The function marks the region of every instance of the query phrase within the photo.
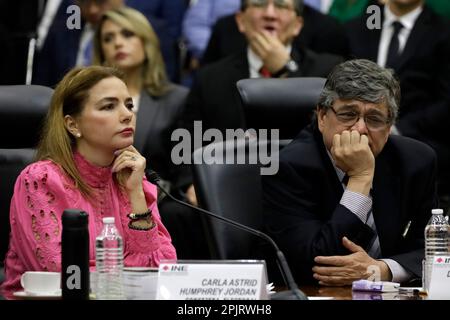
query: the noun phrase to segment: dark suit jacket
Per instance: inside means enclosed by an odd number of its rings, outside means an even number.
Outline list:
[[[313,257],[320,255],[346,255],[350,253],[342,246],[342,237],[346,236],[366,250],[374,234],[371,228],[366,225],[354,214],[339,203],[344,190],[325,148],[322,136],[318,129],[310,126],[303,130],[293,142],[281,150],[279,172],[272,176],[263,176],[264,212],[265,227],[285,253],[294,275],[298,282],[312,282]],[[402,136],[391,136],[376,160],[372,193],[374,218],[380,242],[382,257],[393,259],[418,277],[421,277],[421,263],[424,253],[424,230],[435,202],[435,153],[431,148],[420,142]],[[401,237],[409,220],[412,222],[406,237]]]
[[[435,149],[438,155],[438,163],[441,177],[446,171],[445,181],[450,180],[450,141],[447,127],[450,122],[450,23],[437,15],[425,5],[423,11],[415,23],[401,57],[399,65],[395,70],[400,80],[402,95],[399,118],[397,125],[402,134],[428,143]],[[357,58],[365,58],[376,62],[381,31],[376,29],[370,31],[366,26],[366,15],[350,22],[346,25],[351,53]]]
[[[324,14],[306,5],[305,4],[303,16],[304,20],[304,25],[299,35],[294,40],[292,45],[296,48],[308,48],[318,53],[329,53],[344,56],[348,55],[348,46],[343,26],[332,17]],[[235,19],[234,14],[219,19],[213,27],[209,42],[202,59],[202,63],[206,64],[217,61],[246,47],[247,43],[244,35],[239,32]]]
[[[188,89],[181,86],[173,85],[171,90],[164,96],[157,98],[150,96],[147,91],[142,90],[137,115],[136,131],[134,141],[134,145],[147,160],[147,167],[156,171],[165,180],[170,181],[175,189],[186,187],[188,184],[192,183],[190,173],[184,171],[188,169],[181,166],[174,165],[171,159],[171,152],[173,144],[171,140],[171,134],[176,128],[176,122],[185,107],[185,103],[188,93]]]
[[[189,95],[181,126],[186,128],[192,132],[193,121],[198,120],[202,120],[203,131],[210,128],[216,128],[224,132],[228,128],[232,129],[245,128],[253,123],[259,123],[257,119],[258,115],[245,115],[241,103],[239,94],[236,86],[236,82],[242,79],[249,78],[249,66],[247,58],[247,51],[244,49],[235,54],[215,63],[206,66],[199,70],[196,80]],[[291,77],[326,77],[333,67],[342,61],[340,57],[328,54],[317,54],[308,50],[303,50],[300,52],[293,50],[291,55],[293,59],[297,61],[299,66],[298,71],[289,75]]]

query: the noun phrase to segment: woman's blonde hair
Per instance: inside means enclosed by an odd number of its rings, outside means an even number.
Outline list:
[[[146,17],[138,11],[127,7],[122,7],[118,9],[108,11],[103,14],[102,20],[97,29],[94,38],[94,44],[93,64],[101,65],[105,65],[105,58],[101,44],[102,43],[101,34],[102,27],[105,21],[109,20],[132,32],[142,40],[145,54],[145,59],[142,71],[143,87],[147,90],[149,94],[156,97],[164,95],[169,90],[169,84],[162,55],[160,49],[159,39],[153,29]]]
[[[73,180],[75,185],[85,197],[89,198],[91,195],[91,189],[81,178],[74,161],[73,156],[73,149],[76,144],[76,140],[69,132],[66,128],[64,116],[68,115],[74,117],[80,115],[89,96],[89,90],[102,80],[108,78],[115,77],[123,80],[123,75],[121,71],[112,68],[97,66],[92,66],[88,67],[78,67],[73,69],[67,73],[57,86],[52,97],[51,103],[46,118],[36,156],[36,160],[51,160],[60,166]]]

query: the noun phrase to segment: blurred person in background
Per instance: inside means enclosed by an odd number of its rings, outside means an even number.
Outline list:
[[[159,41],[152,27],[143,14],[136,10],[127,7],[123,7],[118,9],[106,12],[102,18],[94,38],[94,63],[100,65],[114,66],[124,72],[124,78],[134,102],[134,109],[137,119],[134,146],[146,158],[152,169],[159,173],[163,181],[164,186],[180,199],[196,205],[197,203],[190,170],[187,166],[174,165],[171,159],[172,142],[171,135],[176,128],[176,120],[184,110],[188,89],[171,83],[167,77],[159,45]],[[206,244],[202,236],[202,224],[197,213],[192,213],[191,209],[180,206],[162,194],[160,196],[159,208],[163,220],[172,235],[173,242],[179,253],[179,257],[190,258],[205,258]]]

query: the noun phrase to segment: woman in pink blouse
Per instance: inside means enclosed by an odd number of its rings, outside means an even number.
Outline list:
[[[167,230],[162,224],[156,203],[157,189],[145,179],[146,161],[132,145],[136,120],[133,110],[133,102],[120,72],[111,68],[93,66],[84,68],[75,68],[67,74],[55,89],[37,154],[37,161],[25,168],[17,179],[10,209],[11,232],[9,249],[5,261],[6,279],[2,286],[4,296],[8,298],[14,291],[21,290],[20,279],[23,272],[32,270],[61,271],[61,215],[66,208],[77,208],[89,213],[90,260],[95,262],[95,239],[102,229],[102,217],[114,216],[116,224],[124,239],[124,266],[158,266],[161,259],[176,259],[176,253]],[[130,220],[129,213],[135,213],[144,218]]]

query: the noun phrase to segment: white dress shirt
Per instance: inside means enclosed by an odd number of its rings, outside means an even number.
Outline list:
[[[385,67],[388,53],[388,49],[393,32],[393,28],[392,23],[395,21],[399,21],[403,26],[399,33],[399,53],[402,53],[404,49],[412,29],[417,19],[423,10],[423,6],[420,6],[414,10],[400,17],[393,14],[388,5],[384,5],[384,18],[378,50],[377,62],[379,66]]]
[[[38,32],[37,45],[38,49],[41,49],[44,43],[51,25],[62,1],[63,0],[48,0],[46,5],[45,10],[38,27],[37,34]]]

